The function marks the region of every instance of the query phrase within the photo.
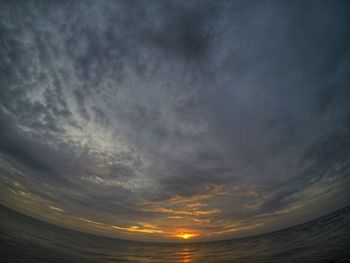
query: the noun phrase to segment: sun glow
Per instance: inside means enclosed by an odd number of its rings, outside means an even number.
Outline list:
[[[184,233],[179,233],[174,236],[180,238],[185,239],[187,239],[198,236],[196,234]]]

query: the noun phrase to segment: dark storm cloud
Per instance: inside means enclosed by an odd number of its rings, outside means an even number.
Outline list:
[[[0,114],[1,119],[0,150],[3,170],[7,171],[2,180],[17,182],[35,196],[58,207],[68,215],[114,222],[141,221],[144,217],[150,221],[167,216],[187,216],[188,210],[176,213],[178,202],[191,206],[207,207],[200,215],[209,216],[214,225],[221,220],[252,220],[282,214],[339,191],[348,196],[341,186],[348,186],[350,117],[349,88],[350,49],[349,18],[350,5],[346,2],[314,1],[301,2],[243,1],[189,1],[86,1],[82,2],[2,1],[1,6]],[[13,174],[16,169],[26,175]]]

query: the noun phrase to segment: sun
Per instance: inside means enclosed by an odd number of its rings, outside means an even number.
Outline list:
[[[184,239],[188,239],[196,236],[198,235],[187,233],[178,233],[180,234],[176,234],[175,237],[181,238]]]

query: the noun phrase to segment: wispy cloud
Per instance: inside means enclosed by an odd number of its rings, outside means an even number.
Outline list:
[[[9,1],[0,3],[0,31],[2,36],[0,50],[0,186],[1,202],[27,213],[74,227],[85,227],[115,237],[130,232],[135,239],[148,235],[156,239],[190,235],[197,238],[226,237],[255,233],[270,229],[270,218],[280,218],[282,226],[299,221],[298,215],[305,214],[305,219],[330,211],[332,207],[346,205],[349,199],[349,166],[350,105],[349,72],[350,64],[348,14],[349,4],[345,1],[297,4],[293,2],[237,1],[142,1],[48,2],[30,1]]]

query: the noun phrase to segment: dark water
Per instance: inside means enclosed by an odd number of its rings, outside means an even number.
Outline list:
[[[350,262],[350,206],[336,212],[313,221],[280,231],[253,237],[235,240],[194,244],[162,244],[124,241],[90,235],[69,230],[51,225],[20,214],[0,205],[0,262],[295,262]]]

